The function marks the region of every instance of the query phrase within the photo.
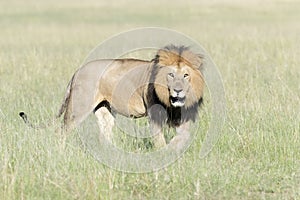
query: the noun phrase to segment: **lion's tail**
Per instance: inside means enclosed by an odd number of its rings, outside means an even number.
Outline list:
[[[34,129],[37,129],[45,127],[44,124],[40,124],[38,125],[31,123],[28,119],[27,113],[26,115],[24,112],[20,112],[19,115],[23,120],[25,123],[25,124]]]
[[[56,123],[52,120],[47,121],[49,122],[33,123],[28,119],[28,118],[27,114],[24,112],[20,112],[19,115],[23,120],[27,126],[31,128],[36,130],[43,129],[44,129],[51,126],[55,124]]]
[[[73,82],[74,76],[73,76],[67,87],[66,93],[64,97],[64,100],[61,106],[57,115],[56,114],[56,119],[60,118],[62,114],[66,111],[66,109],[68,106],[70,100],[71,90]],[[24,112],[20,112],[19,115],[23,120],[25,123],[25,124],[34,129],[38,129],[48,127],[44,124],[33,124],[33,123],[29,121],[27,114]]]

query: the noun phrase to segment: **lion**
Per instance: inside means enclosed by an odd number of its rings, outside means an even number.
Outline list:
[[[128,58],[124,59],[104,59],[92,61],[86,64],[75,72],[67,87],[63,103],[58,114],[58,118],[64,114],[63,121],[63,125],[66,130],[70,130],[79,125],[90,113],[94,112],[97,117],[99,126],[105,134],[106,138],[111,141],[112,138],[115,115],[118,114],[132,118],[149,117],[150,130],[153,137],[153,142],[155,147],[162,147],[166,145],[166,141],[162,129],[164,125],[176,129],[176,135],[170,142],[176,143],[186,140],[190,135],[189,130],[190,122],[195,121],[198,115],[198,109],[202,102],[204,86],[204,79],[202,74],[203,62],[204,57],[202,55],[193,53],[187,46],[181,46],[169,45],[158,50],[154,58],[151,61]],[[27,124],[29,122],[25,113],[19,113]]]

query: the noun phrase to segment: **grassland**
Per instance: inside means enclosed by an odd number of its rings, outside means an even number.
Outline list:
[[[103,2],[94,0],[82,1],[29,1],[0,1],[0,192],[0,199],[300,199],[300,193],[300,75],[300,35],[300,1],[254,1],[241,3],[237,1],[209,1],[200,3],[196,1],[172,1],[170,6],[167,1],[111,1]],[[189,35],[205,47],[219,68],[225,86],[227,103],[227,119],[220,138],[212,152],[204,159],[198,159],[203,133],[199,135],[184,156],[165,170],[154,173],[140,174],[132,174],[115,171],[100,164],[83,150],[77,134],[59,135],[53,126],[39,131],[27,128],[18,117],[18,112],[25,109],[35,122],[45,122],[56,114],[63,97],[65,88],[70,78],[92,48],[108,37],[122,31],[145,26],[157,26],[171,28]],[[204,106],[202,115],[208,114],[209,109]]]

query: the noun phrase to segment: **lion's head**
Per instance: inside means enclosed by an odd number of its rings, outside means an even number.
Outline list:
[[[189,48],[182,46],[178,47],[171,45],[159,50],[154,60],[154,68],[155,72],[154,83],[154,88],[159,100],[163,103],[168,107],[182,107],[187,108],[191,107],[199,102],[203,95],[204,83],[203,77],[200,71],[201,66],[203,62],[203,57],[195,54],[189,50]]]

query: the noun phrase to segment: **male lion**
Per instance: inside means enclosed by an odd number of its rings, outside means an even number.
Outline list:
[[[148,61],[133,59],[116,59],[112,60],[106,59],[89,62],[75,73],[68,85],[64,101],[60,109],[58,116],[59,118],[64,112],[64,126],[67,130],[79,125],[92,111],[96,114],[100,128],[105,134],[107,139],[111,140],[112,134],[112,128],[114,124],[114,114],[120,114],[127,117],[137,118],[147,116],[149,117],[150,127],[151,134],[154,136],[154,146],[159,147],[166,145],[165,139],[162,130],[164,123],[176,129],[177,135],[170,141],[176,143],[186,140],[189,136],[189,121],[195,121],[197,116],[198,108],[202,101],[204,82],[202,74],[200,70],[203,63],[203,57],[192,52],[186,46],[179,46],[169,45],[159,50],[153,60]],[[27,122],[27,118],[24,113],[20,113],[23,117],[24,121]]]

